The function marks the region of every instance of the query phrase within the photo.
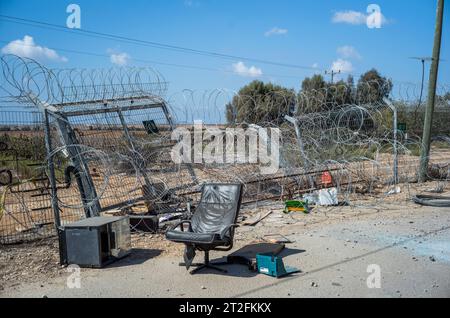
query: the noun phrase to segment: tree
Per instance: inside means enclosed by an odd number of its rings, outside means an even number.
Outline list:
[[[320,111],[324,104],[326,104],[327,96],[327,84],[322,75],[317,74],[310,78],[308,77],[304,79],[301,85],[301,90],[298,97],[298,114],[301,114]]]
[[[299,102],[298,113],[301,114],[312,112],[318,112],[331,110],[347,104],[352,104],[354,100],[354,88],[353,77],[349,76],[346,82],[342,80],[335,83],[327,83],[321,75],[315,75],[311,78],[306,78],[302,83],[302,87],[299,96]]]
[[[226,116],[229,124],[243,123],[254,124],[272,123],[277,125],[282,123],[285,115],[289,114],[295,105],[295,92],[280,86],[256,80],[240,89],[237,95],[233,97],[232,101],[226,105]]]
[[[379,72],[375,69],[372,69],[362,75],[359,80],[357,85],[356,98],[356,102],[359,104],[378,104],[376,103],[384,104],[383,98],[388,97],[392,91],[393,85],[391,80],[381,76]]]

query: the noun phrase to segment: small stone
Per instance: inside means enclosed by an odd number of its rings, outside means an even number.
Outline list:
[[[201,286],[201,289],[206,290],[204,289],[208,289],[204,286]]]
[[[314,282],[311,282],[311,287],[318,287],[318,284]]]
[[[430,256],[429,258],[431,262],[436,262],[436,260],[434,256]]]

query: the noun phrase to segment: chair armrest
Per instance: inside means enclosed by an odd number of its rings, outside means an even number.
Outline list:
[[[220,234],[220,238],[223,239],[224,239],[224,238],[228,231],[229,233],[230,231],[230,236],[231,234],[231,230],[240,226],[237,224],[233,224],[231,225],[230,225],[223,229]]]
[[[169,227],[169,231],[170,231],[174,230],[180,226],[185,224],[189,224],[189,230],[192,231],[192,228],[191,221],[187,220],[182,220],[184,221],[181,221],[177,223],[170,228]],[[183,231],[183,228],[182,229]]]

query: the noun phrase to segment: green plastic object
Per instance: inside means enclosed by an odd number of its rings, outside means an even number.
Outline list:
[[[310,211],[308,204],[308,202],[302,201],[294,201],[290,200],[285,202],[285,206],[284,213],[288,214],[289,213],[294,212],[298,212],[309,213]]]
[[[257,254],[256,259],[258,272],[272,277],[281,278],[294,273],[301,272],[297,268],[289,267],[284,265],[281,257],[275,256],[271,254]]]

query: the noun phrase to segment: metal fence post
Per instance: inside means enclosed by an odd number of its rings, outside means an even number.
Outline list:
[[[51,137],[51,131],[48,113],[48,111],[44,109],[44,119],[45,141],[46,150],[48,158],[49,177],[51,188],[51,200],[52,208],[54,216],[54,223],[58,240],[59,250],[60,264],[62,265],[66,263],[66,259],[64,251],[64,243],[63,232],[61,228],[61,223],[60,212],[57,197],[57,190],[55,172],[54,168],[53,153]]]
[[[306,172],[309,168],[310,167],[308,161],[308,159],[306,155],[304,146],[302,138],[301,130],[299,126],[298,121],[297,119],[289,116],[285,116],[285,119],[289,122],[293,124],[295,129],[297,140],[299,146],[302,159],[305,171]],[[312,190],[315,186],[315,182],[314,182],[312,177],[310,175],[309,177],[309,183]]]
[[[384,101],[393,112],[393,153],[394,157],[393,168],[393,177],[394,185],[396,185],[399,183],[398,170],[398,111],[394,104],[387,98],[384,98]]]

